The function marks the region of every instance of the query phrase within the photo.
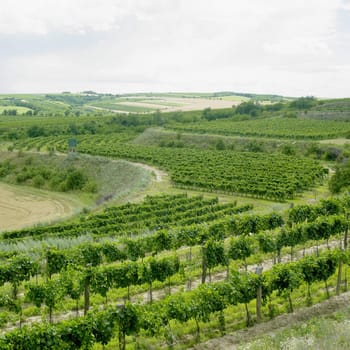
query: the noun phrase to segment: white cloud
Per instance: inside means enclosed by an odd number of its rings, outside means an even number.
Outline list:
[[[37,91],[84,90],[88,88],[112,92],[178,90],[240,90],[294,95],[306,93],[333,96],[349,94],[345,80],[350,79],[350,71],[346,69],[343,57],[350,54],[346,40],[347,34],[337,32],[338,10],[346,14],[350,2],[341,0],[295,0],[291,2],[250,0],[245,1],[219,0],[126,0],[38,0],[24,1],[2,0],[0,11],[0,41],[2,57],[0,91]],[[32,46],[23,44],[30,36]],[[13,36],[17,39],[14,43],[8,44]]]
[[[127,9],[120,5],[123,2],[116,0],[104,0],[100,1],[92,0],[40,0],[24,1],[2,0],[0,11],[0,33],[5,34],[29,33],[45,35],[54,30],[59,30],[63,32],[84,32],[85,30],[102,31],[107,31],[113,28],[117,19],[127,15]]]

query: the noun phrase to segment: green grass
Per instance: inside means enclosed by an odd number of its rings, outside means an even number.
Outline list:
[[[97,192],[90,192],[86,190],[77,191],[76,194],[86,205],[92,208],[97,207],[109,200],[113,199],[115,201],[121,202],[128,200],[129,196],[134,197],[137,193],[138,197],[142,191],[146,191],[152,179],[152,174],[147,170],[135,164],[122,160],[114,161],[101,157],[95,157],[77,154],[72,153],[68,155],[56,155],[29,153],[22,152],[19,157],[17,153],[3,152],[0,156],[0,162],[8,159],[19,169],[23,167],[37,167],[44,163],[46,167],[54,169],[67,169],[71,167],[78,169],[88,176],[96,186]],[[2,181],[6,181],[11,184],[16,184],[16,177],[10,173],[6,178],[2,178]]]
[[[17,112],[17,114],[24,114],[29,111],[33,111],[29,108],[23,107],[13,105],[3,106],[0,105],[0,114],[1,114],[6,110],[16,110]]]
[[[146,170],[124,161],[114,161],[104,158],[78,155],[76,159],[67,160],[76,162],[98,182],[99,193],[95,195],[84,193],[76,194],[86,207],[95,205],[96,199],[114,193],[114,199],[104,205],[120,203],[127,201],[138,201],[146,195],[161,193],[179,193],[184,191],[172,186],[168,175],[164,175],[162,182],[149,181],[153,176]],[[185,130],[198,127],[195,131],[221,134],[251,136],[249,142],[259,143],[262,139],[256,139],[256,135],[272,139],[265,142],[281,142],[271,138],[318,138],[331,137],[350,130],[350,123],[325,122],[307,120],[303,114],[303,118],[293,119],[280,118],[276,119],[250,120],[242,122],[220,121],[181,125]],[[245,349],[278,349],[282,348],[295,349],[313,348],[328,349],[347,349],[350,342],[349,327],[350,311],[348,310],[329,318],[312,320],[284,331],[279,331],[272,337],[265,337],[260,341],[247,344]],[[228,149],[231,144],[234,151],[246,151],[238,143],[239,137],[207,135],[161,131],[141,135],[135,142],[141,145],[159,146],[161,142],[177,141],[185,143],[182,147],[215,148],[218,140],[224,140]],[[138,106],[129,106],[119,103],[137,102],[170,106],[165,97],[212,98],[220,98],[235,101],[247,100],[249,98],[232,95],[219,95],[195,93],[176,93],[172,94],[143,94],[126,97],[101,97],[100,102],[90,102],[97,106],[102,105],[114,110],[122,108],[128,112],[137,112],[154,111],[155,109]],[[95,117],[61,117],[57,118],[37,117],[26,118],[17,116],[0,118],[0,126],[16,129],[36,123],[48,125],[53,129],[65,126],[72,122],[79,124],[90,122],[102,123]],[[85,145],[86,149],[93,151],[98,149],[103,153],[120,141],[121,153],[129,146],[124,144],[137,134],[117,136],[93,135],[77,135],[78,147]],[[235,196],[219,193],[221,202],[229,202],[237,199],[238,205],[254,202],[255,213],[265,213],[275,210],[280,212],[289,207],[290,203],[278,203],[260,199]],[[70,241],[50,238],[40,243],[34,240],[27,240],[22,244],[18,242],[18,251],[31,251],[37,255],[46,244],[74,246],[84,241],[91,241],[95,238],[88,234]],[[195,323],[191,321],[185,324],[181,324],[171,321],[172,331],[178,342],[174,349],[184,349],[194,344]],[[16,95],[16,98],[26,99],[48,113],[61,113],[71,106],[68,102],[47,100],[44,95]],[[69,135],[62,135],[49,138],[23,140],[23,147],[43,149],[58,144],[65,149]],[[242,306],[228,308],[225,312],[226,323],[229,332],[244,328],[244,310]],[[293,203],[306,203],[316,201],[329,195],[326,184],[302,193]],[[201,324],[202,340],[220,336],[217,318],[214,314],[207,324]],[[171,158],[179,152],[154,147],[154,149],[144,149],[142,155],[134,158],[150,162],[164,152]],[[166,348],[164,337],[152,338],[141,334],[137,340],[141,348]],[[293,301],[296,308],[305,306],[305,286],[301,286],[293,295]],[[315,284],[312,289],[313,301],[319,302],[325,299],[323,284]],[[199,275],[200,267],[200,250],[197,246],[193,251],[196,264],[191,271],[191,275]],[[116,302],[125,295],[126,290],[113,290],[108,293],[109,300]],[[275,297],[274,304],[279,313],[286,312],[286,305],[284,299]],[[29,306],[25,308],[24,317],[46,313],[42,310]],[[59,306],[60,312],[72,310],[75,306],[71,300]],[[216,197],[216,193],[205,192],[192,189],[186,191],[191,195],[203,193],[205,197]],[[2,312],[0,316],[0,324],[7,318],[12,322],[16,321],[16,316]],[[105,301],[99,296],[92,296],[92,304],[98,307]],[[132,287],[132,293],[140,293],[147,290],[147,286]],[[105,349],[115,349],[118,341],[114,339]],[[79,102],[79,94],[66,95],[73,101]],[[129,337],[128,348],[133,348],[136,340]],[[248,261],[253,264],[265,257],[259,256]],[[7,284],[0,290],[5,293],[11,293]],[[176,252],[182,257],[187,253],[187,249]],[[329,106],[321,113],[328,113],[335,106]],[[174,280],[175,284],[180,285],[181,279],[178,275]],[[254,312],[255,305],[253,301],[248,307]],[[333,288],[335,278],[333,277],[329,283]],[[5,252],[9,247],[5,245],[0,248]],[[267,321],[267,307],[263,310]],[[162,288],[161,284],[156,283],[155,287]],[[295,151],[299,154],[300,149],[296,147]],[[86,104],[78,108],[85,109]],[[150,159],[146,157],[149,151]],[[93,349],[103,348],[97,346]],[[10,107],[0,106],[5,109]],[[25,290],[22,286],[21,293]]]
[[[324,317],[315,317],[308,321],[286,329],[278,331],[271,335],[267,335],[258,340],[239,346],[238,350],[274,350],[287,349],[304,350],[308,349],[329,350],[329,349],[340,350],[350,349],[350,309],[349,308],[337,312],[330,316]]]

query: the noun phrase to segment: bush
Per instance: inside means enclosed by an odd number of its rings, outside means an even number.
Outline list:
[[[88,180],[84,173],[80,170],[70,168],[67,172],[66,186],[68,191],[73,190],[81,190],[87,181]]]
[[[215,147],[216,147],[217,150],[225,150],[226,148],[224,141],[221,139],[219,139],[216,143]]]
[[[42,175],[38,174],[36,175],[32,178],[33,186],[37,188],[42,188],[45,184],[45,180]]]
[[[290,144],[284,144],[280,147],[281,153],[282,153],[286,155],[295,155],[296,153],[296,151],[294,147]]]

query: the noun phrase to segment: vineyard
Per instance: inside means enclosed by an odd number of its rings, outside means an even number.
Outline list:
[[[296,301],[309,305],[322,284],[326,285],[323,294],[325,298],[342,290],[348,261],[347,242],[348,223],[346,218],[350,205],[348,198],[323,200],[317,205],[298,205],[282,215],[274,213],[262,215],[245,213],[251,206],[238,207],[235,203],[220,204],[216,198],[207,200],[202,197],[190,197],[182,195],[148,197],[143,203],[107,208],[102,214],[93,214],[82,222],[77,230],[82,235],[98,226],[94,241],[61,249],[63,240],[70,240],[72,233],[67,225],[40,228],[3,234],[0,244],[3,262],[0,269],[1,299],[0,304],[7,317],[3,322],[19,319],[19,329],[7,332],[0,340],[0,349],[52,349],[60,347],[67,349],[80,349],[102,346],[124,349],[129,345],[169,347],[183,348],[200,341],[212,325],[224,335],[228,328],[250,325],[257,320],[273,317],[287,309],[293,313]],[[275,262],[271,268],[266,266],[262,274],[251,273],[251,266],[271,259]],[[43,314],[49,323],[37,323],[31,326],[23,325],[28,317]],[[342,242],[343,250],[336,248],[322,250],[322,244],[335,239]],[[72,319],[53,322],[55,318],[71,309]],[[310,244],[319,246],[315,254],[305,253],[305,249]],[[134,222],[133,235],[119,224]],[[30,248],[30,240],[34,238],[43,245]],[[48,242],[54,237],[62,239],[56,246]],[[112,218],[119,223],[110,231]],[[290,255],[290,262],[285,262],[286,253]],[[140,299],[140,293],[146,293],[148,297]],[[297,253],[304,250],[304,254],[297,259]]]
[[[243,194],[255,197],[281,201],[293,198],[302,192],[321,183],[326,173],[318,162],[308,159],[291,157],[278,154],[270,154],[246,152],[216,151],[152,147],[120,142],[120,134],[113,136],[85,136],[78,138],[80,152],[108,157],[142,161],[158,166],[168,171],[174,184],[180,188],[205,190],[210,192],[215,191],[232,194]],[[16,148],[40,148],[44,146],[62,151],[68,149],[65,139],[61,137],[56,138],[50,137],[33,139],[28,142],[20,142],[16,144]]]
[[[328,139],[348,136],[350,129],[350,124],[345,121],[323,120],[300,118],[290,118],[277,117],[242,121],[224,120],[219,120],[204,122],[189,124],[169,124],[169,128],[174,130],[201,133],[229,135],[250,136],[288,139]]]
[[[350,185],[349,146],[319,145],[317,140],[347,137],[350,129],[346,116],[335,120],[326,113],[343,113],[348,101],[318,101],[311,97],[285,100],[280,96],[237,95],[229,92],[207,95],[152,95],[56,94],[24,97],[6,96],[0,102],[4,107],[12,105],[30,109],[28,116],[4,115],[0,118],[1,153],[0,178],[8,186],[31,186],[52,191],[63,191],[63,186],[53,186],[55,178],[58,185],[67,184],[73,162],[86,181],[81,187],[69,189],[86,206],[69,220],[0,232],[0,350],[82,349],[103,350],[216,348],[202,342],[253,328],[286,313],[296,317],[299,310],[332,298],[348,290],[350,258],[348,246],[350,201],[348,196]],[[176,107],[175,98],[191,98],[199,101],[203,96],[215,100],[246,100],[241,105],[219,110],[175,111],[167,113],[151,112],[157,106]],[[148,165],[164,171],[164,180],[152,181]],[[122,109],[141,113],[125,114],[111,112],[119,104]],[[68,150],[71,139],[77,142],[76,150]],[[335,181],[339,182],[336,195],[332,189]],[[312,113],[322,113],[322,118],[314,118]],[[277,103],[259,103],[262,99]],[[93,106],[111,111],[95,110]]]
[[[175,226],[182,226],[211,221],[220,218],[251,209],[251,205],[238,207],[235,203],[219,204],[217,198],[205,200],[202,196],[187,198],[187,195],[182,195],[153,197],[147,198],[143,204],[128,204],[118,207],[109,207],[102,213],[89,216],[85,218],[80,222],[69,224],[60,224],[53,226],[26,229],[2,233],[2,238],[7,239],[47,235],[70,236],[75,235],[77,236],[89,233],[100,236],[107,235],[123,235],[134,234],[139,231],[151,230]]]

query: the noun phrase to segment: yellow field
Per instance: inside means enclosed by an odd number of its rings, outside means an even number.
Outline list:
[[[81,210],[84,204],[70,195],[54,193],[28,187],[11,185],[0,183],[0,231],[3,231],[22,228],[27,226],[31,226],[38,223],[47,223],[69,217]]]

